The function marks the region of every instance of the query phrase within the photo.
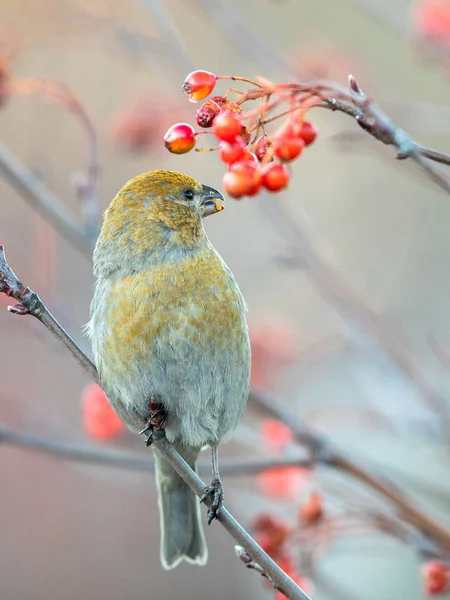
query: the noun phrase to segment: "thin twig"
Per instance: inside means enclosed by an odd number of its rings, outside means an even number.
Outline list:
[[[190,57],[190,53],[187,51],[187,47],[170,14],[163,0],[141,0],[142,4],[156,22],[161,37],[167,44],[167,52],[171,54],[173,62],[180,71],[186,72],[194,70],[194,64]]]
[[[29,315],[33,316],[43,323],[69,350],[77,362],[84,368],[94,381],[100,385],[99,377],[96,367],[74,342],[67,333],[51,314],[37,294],[20,282],[8,264],[5,257],[4,248],[0,244],[0,292],[16,299],[20,304],[11,308],[11,312],[20,315]],[[294,582],[261,548],[250,535],[234,518],[224,506],[217,518],[223,526],[242,547],[247,551],[266,573],[277,589],[281,590],[290,600],[311,600]],[[200,497],[205,493],[206,485],[190,467],[166,439],[164,432],[155,432],[153,443],[171,465],[194,492]],[[212,499],[207,497],[205,504],[209,507]]]
[[[81,100],[76,96],[69,86],[58,81],[47,78],[32,77],[16,79],[12,78],[7,85],[8,93],[13,94],[38,94],[44,99],[60,103],[79,120],[88,138],[89,156],[87,172],[77,184],[77,193],[81,202],[84,219],[84,233],[90,240],[95,240],[98,234],[99,207],[98,194],[99,165],[98,146],[98,140],[96,128],[89,114]]]
[[[419,154],[436,162],[442,163],[443,164],[450,165],[450,155],[435,150],[430,148],[419,145],[417,148]]]
[[[17,189],[29,203],[54,225],[56,230],[86,256],[90,258],[92,254],[93,244],[92,240],[87,237],[75,216],[68,210],[57,196],[0,141],[0,170],[13,187]]]
[[[376,491],[394,504],[402,518],[413,526],[425,536],[438,542],[450,556],[450,531],[430,517],[424,512],[418,508],[388,479],[377,473],[373,473],[357,464],[343,453],[324,436],[317,433],[314,429],[299,421],[297,417],[281,406],[277,400],[261,390],[252,389],[248,400],[259,408],[263,408],[266,413],[286,424],[291,430],[298,442],[307,446],[312,452],[318,462],[348,474]]]
[[[415,162],[426,175],[444,190],[450,193],[450,180],[442,173],[435,167],[431,161],[426,159],[422,153],[416,152],[411,155],[411,160]],[[441,159],[437,162],[443,162]],[[447,158],[450,160],[450,157]]]
[[[0,444],[31,450],[63,459],[128,470],[154,472],[154,460],[127,453],[121,453],[113,449],[113,451],[53,440],[13,430],[0,425]],[[244,461],[236,460],[221,462],[220,469],[223,476],[239,476],[260,473],[275,468],[295,466],[305,468],[312,468],[312,460],[306,457],[280,458],[256,459]],[[209,474],[211,470],[210,461],[198,463],[198,473]]]

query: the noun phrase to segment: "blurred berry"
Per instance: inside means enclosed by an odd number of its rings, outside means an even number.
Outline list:
[[[255,158],[250,160],[241,160],[230,165],[228,172],[224,175],[223,182],[224,187],[228,194],[234,198],[239,198],[245,195],[250,196],[255,195],[261,187],[261,173]]]
[[[157,144],[175,118],[182,119],[186,112],[185,108],[171,104],[169,99],[161,98],[156,99],[152,96],[144,96],[132,104],[125,107],[114,117],[111,127],[114,142],[129,151],[136,152],[142,152],[150,149],[153,145]]]
[[[273,192],[280,191],[286,187],[289,181],[290,173],[287,167],[279,163],[272,162],[265,165],[262,169],[262,185],[268,190]]]
[[[237,136],[241,133],[242,127],[241,120],[231,113],[225,112],[226,113],[221,113],[215,118],[213,131],[217,138],[223,141],[234,142]]]
[[[272,450],[280,452],[289,444],[293,441],[293,436],[289,427],[280,421],[275,419],[265,419],[262,423],[260,429],[260,435],[264,446]]]
[[[222,141],[220,144],[219,153],[219,158],[224,162],[228,164],[235,162],[239,160],[244,156],[245,150],[245,144],[243,140],[238,137],[235,141],[231,143]]]
[[[300,351],[299,345],[290,323],[277,316],[268,316],[250,322],[250,336],[252,352],[252,363],[251,378],[252,384],[256,385],[262,388],[270,388],[274,382],[281,369],[294,361],[298,358]]]
[[[255,143],[254,152],[257,158],[260,162],[264,164],[269,161],[273,159],[273,143],[267,135],[261,135]]]
[[[83,424],[85,433],[95,440],[109,440],[118,437],[126,428],[118,416],[111,407],[102,388],[95,383],[91,383],[84,389],[81,400],[82,404]]]
[[[302,138],[299,137],[283,136],[275,138],[274,142],[275,148],[275,154],[278,158],[284,162],[289,162],[297,158],[301,153],[305,145],[305,143]]]
[[[323,509],[322,498],[319,493],[314,491],[311,494],[308,500],[300,506],[299,514],[300,520],[303,525],[311,525],[315,524],[321,520],[323,516]]]
[[[257,478],[257,482],[260,489],[265,495],[270,497],[289,500],[296,499],[304,487],[309,476],[309,470],[300,467],[290,466],[284,467],[276,467],[260,473]]]
[[[256,516],[253,521],[251,527],[256,539],[263,550],[273,558],[275,559],[279,555],[283,545],[287,539],[290,532],[289,527],[282,521],[272,515],[263,513]]]
[[[432,560],[421,565],[421,575],[425,592],[427,596],[432,596],[444,594],[450,589],[450,565],[436,560]]]
[[[301,127],[299,132],[299,136],[303,139],[305,146],[311,145],[315,140],[317,138],[318,132],[316,128],[312,123],[308,121],[304,121]]]
[[[420,0],[413,5],[411,12],[411,16],[412,26],[415,34],[429,42],[439,46],[444,46],[448,51],[450,48],[450,2],[447,0]]]

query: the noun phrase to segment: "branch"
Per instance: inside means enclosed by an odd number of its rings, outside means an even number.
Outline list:
[[[55,226],[56,230],[86,256],[90,258],[92,253],[93,243],[86,235],[75,216],[69,211],[55,194],[0,141],[0,170],[13,187],[17,189],[29,203],[32,207],[36,209]]]
[[[97,132],[93,122],[84,105],[72,91],[70,87],[55,80],[46,78],[32,77],[30,78],[12,78],[6,82],[6,90],[9,95],[18,94],[22,95],[37,94],[47,100],[60,103],[79,120],[88,138],[89,154],[88,168],[86,174],[77,175],[77,192],[82,205],[82,210],[84,218],[84,234],[92,241],[96,239],[98,231],[98,219],[99,215],[98,196],[99,163],[98,150],[98,141]]]
[[[175,25],[171,16],[162,0],[140,0],[145,8],[151,15],[158,26],[158,30],[161,38],[167,43],[167,50],[172,56],[173,61],[179,70],[183,70],[184,74],[195,69],[194,63],[191,59],[185,43]]]
[[[75,444],[53,440],[12,430],[0,425],[0,444],[27,449],[69,460],[140,472],[144,471],[154,473],[154,460],[150,458],[145,458],[128,453],[122,453]],[[284,467],[298,467],[309,468],[313,467],[311,458],[301,456],[292,458],[281,457],[264,459],[258,459],[243,461],[221,461],[220,470],[222,475],[238,476],[263,472],[269,469]],[[199,473],[210,473],[210,460],[198,464]]]
[[[377,140],[386,145],[393,145],[397,150],[397,159],[403,159],[410,158],[419,165],[423,172],[443,189],[450,194],[450,179],[437,170],[433,168],[430,161],[438,162],[442,164],[450,165],[450,155],[425,147],[417,143],[404,131],[395,125],[391,119],[364,93],[354,77],[349,75],[349,92],[344,92],[339,88],[340,99],[332,97],[324,98],[322,102],[315,106],[341,112],[355,119],[361,128]],[[322,91],[319,96],[325,96]]]
[[[0,245],[0,292],[16,299],[21,304],[10,307],[10,311],[19,315],[29,315],[33,316],[43,323],[69,350],[77,361],[87,372],[96,383],[100,385],[98,373],[96,367],[75,343],[51,314],[37,294],[21,283],[7,263],[3,246]],[[280,590],[291,600],[311,600],[294,582],[261,548],[249,534],[234,518],[224,506],[220,512],[218,519],[221,524],[261,567],[276,588]],[[167,440],[164,432],[155,432],[153,443],[197,496],[201,497],[205,491],[206,485],[190,467],[171,445]],[[212,499],[208,497],[204,503],[209,507]]]
[[[388,479],[379,474],[374,473],[354,462],[343,453],[338,450],[327,438],[319,434],[313,429],[303,423],[299,422],[298,418],[280,405],[276,399],[261,391],[253,389],[250,394],[249,401],[285,424],[290,428],[298,442],[308,447],[317,462],[346,473],[373,489],[394,504],[402,518],[413,526],[426,537],[436,541],[446,553],[450,553],[450,531],[440,524],[432,519],[424,512],[418,508]]]

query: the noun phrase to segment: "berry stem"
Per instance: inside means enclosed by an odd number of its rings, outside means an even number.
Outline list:
[[[229,76],[221,75],[216,77],[217,80],[222,79],[228,79],[234,81],[238,81],[248,83],[256,87],[261,88],[263,87],[255,81],[251,79],[243,77],[237,76]]]
[[[218,145],[211,148],[195,148],[195,151],[198,152],[211,152],[219,150],[220,146],[221,145]],[[209,132],[205,132],[203,133],[207,133]]]

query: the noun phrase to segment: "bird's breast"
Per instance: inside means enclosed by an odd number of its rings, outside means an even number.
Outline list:
[[[103,354],[114,360],[134,362],[139,359],[148,360],[150,348],[158,347],[158,360],[164,363],[164,355],[197,344],[204,346],[213,345],[216,350],[245,344],[247,335],[245,319],[245,305],[235,279],[219,256],[212,252],[202,256],[189,257],[180,262],[154,266],[146,271],[132,274],[111,282],[108,294],[105,298],[104,316],[107,334],[104,341]]]

